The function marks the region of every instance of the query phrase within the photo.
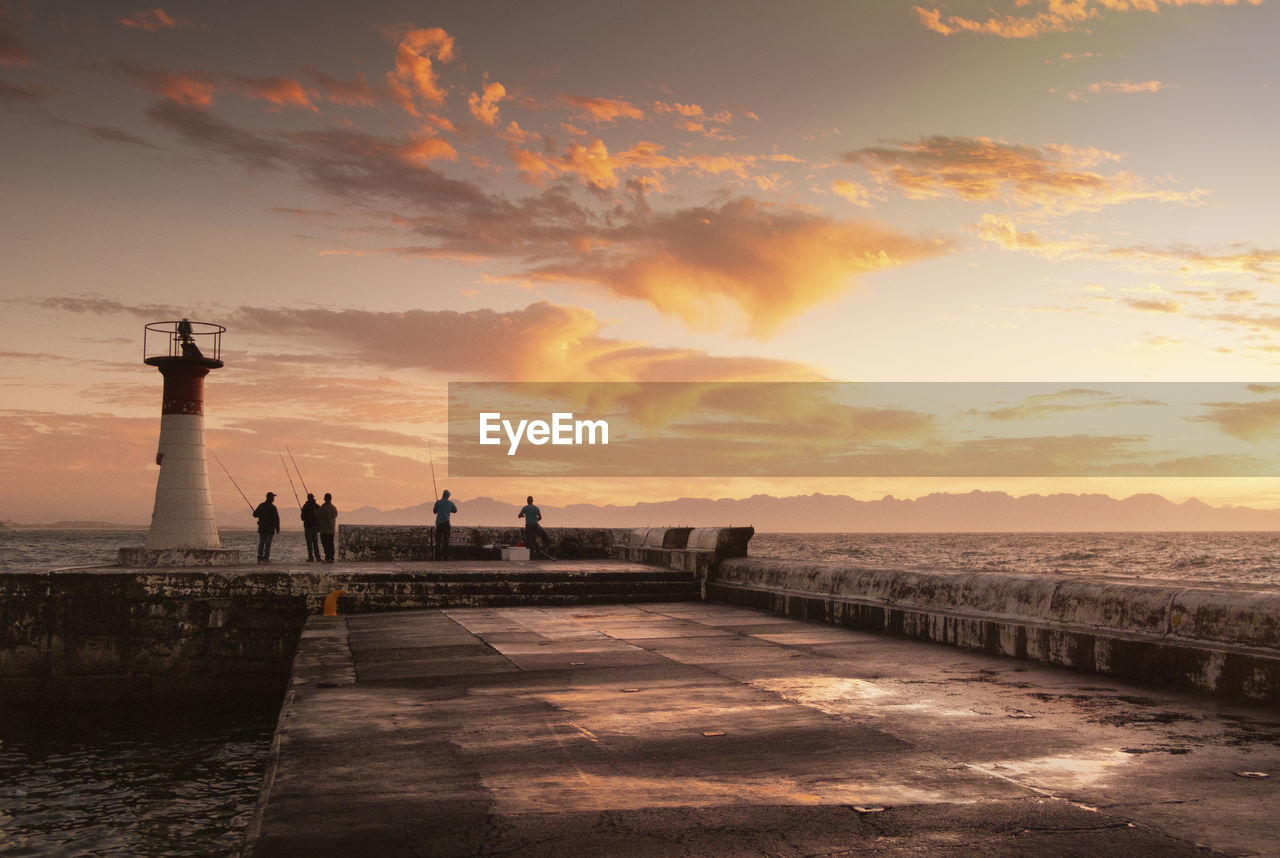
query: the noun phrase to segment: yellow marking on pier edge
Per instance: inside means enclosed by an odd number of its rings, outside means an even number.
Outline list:
[[[338,616],[337,606],[338,598],[346,594],[346,591],[339,589],[331,592],[325,599],[323,606],[323,616],[328,617]]]

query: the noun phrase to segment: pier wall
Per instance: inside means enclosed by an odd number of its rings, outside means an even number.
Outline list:
[[[337,544],[338,559],[356,561],[427,561],[433,559],[434,526],[338,525]],[[550,539],[549,552],[561,560],[604,559],[617,557],[617,548],[626,544],[630,531],[623,529],[597,528],[545,528]],[[515,545],[524,541],[524,525],[509,527],[453,526],[451,535],[450,560],[499,560],[501,547]]]
[[[1280,701],[1280,591],[1185,587],[1169,582],[1145,583],[986,572],[942,572],[869,569],[834,563],[738,558],[720,563],[705,583],[707,599],[757,608],[788,616],[955,646],[979,652],[1011,656],[1087,671],[1172,685],[1220,695]]]

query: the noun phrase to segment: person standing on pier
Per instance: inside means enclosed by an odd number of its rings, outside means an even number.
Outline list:
[[[540,523],[542,515],[538,506],[534,505],[534,500],[532,496],[528,496],[526,506],[522,508],[516,517],[525,519],[525,544],[531,549],[535,548],[539,539],[541,539],[543,552],[545,553],[550,544],[549,536]]]
[[[334,544],[338,511],[332,502],[332,496],[329,492],[324,494],[324,503],[318,507],[316,514],[317,527],[320,539],[324,549],[324,563],[333,563],[335,552]]]
[[[258,519],[258,526],[259,540],[257,561],[261,564],[268,563],[270,559],[270,550],[274,535],[280,533],[280,519],[278,510],[274,504],[275,493],[267,491],[264,501],[253,510],[252,515]]]
[[[316,514],[320,507],[315,498],[314,493],[307,493],[307,500],[301,508],[301,517],[307,549],[307,562],[316,562],[321,560],[319,533]]]
[[[451,526],[450,515],[458,511],[456,504],[450,500],[450,491],[446,489],[442,493],[441,498],[434,503],[433,512],[436,516],[435,531],[434,558],[440,562],[448,559]]]

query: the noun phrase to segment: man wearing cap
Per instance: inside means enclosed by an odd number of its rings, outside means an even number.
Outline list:
[[[273,502],[276,495],[272,492],[267,492],[264,501],[255,508],[252,514],[258,521],[259,544],[258,549],[258,563],[264,564],[269,562],[271,545],[274,535],[280,532],[280,519],[278,510]]]

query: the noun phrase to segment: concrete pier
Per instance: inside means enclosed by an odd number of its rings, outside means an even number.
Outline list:
[[[1280,717],[1272,707],[1240,706],[1023,661],[779,617],[752,609],[689,602],[561,607],[470,608],[311,618],[303,632],[247,856],[276,856],[669,855],[1106,856],[1279,855],[1280,851]]]

